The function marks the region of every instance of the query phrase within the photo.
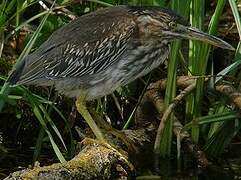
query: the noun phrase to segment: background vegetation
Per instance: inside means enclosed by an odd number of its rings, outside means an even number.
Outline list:
[[[238,11],[241,4],[234,0],[215,0],[134,0],[130,1],[120,0],[108,0],[104,1],[92,0],[80,1],[58,0],[54,3],[50,0],[41,1],[37,0],[0,0],[0,7],[0,86],[1,90],[0,95],[0,151],[1,155],[0,164],[0,175],[5,176],[9,168],[13,171],[19,166],[26,166],[37,160],[47,164],[57,161],[57,157],[61,162],[73,158],[76,146],[86,132],[86,126],[74,109],[74,100],[66,98],[58,94],[51,88],[29,87],[10,87],[5,81],[11,68],[17,68],[25,56],[33,51],[48,38],[51,33],[68,22],[75,17],[94,11],[99,8],[121,4],[159,6],[172,9],[188,19],[191,25],[209,33],[218,36],[227,41],[237,48],[235,53],[215,48],[203,43],[194,41],[186,42],[173,42],[167,69],[163,66],[153,72],[150,79],[149,75],[117,91],[112,95],[103,98],[95,102],[96,110],[104,115],[117,128],[132,128],[135,110],[140,96],[148,83],[167,77],[167,86],[165,94],[165,107],[169,105],[178,92],[176,88],[176,78],[181,75],[198,77],[195,91],[187,97],[182,109],[178,113],[182,116],[184,128],[191,133],[193,141],[199,144],[210,158],[218,158],[235,143],[240,143],[240,109],[230,103],[228,98],[220,95],[215,90],[215,85],[222,82],[232,85],[235,89],[240,90],[240,75],[239,66],[241,61],[239,40],[241,36],[241,25]],[[168,119],[162,139],[160,154],[162,158],[175,156],[176,140],[172,136],[173,115]],[[205,75],[210,75],[208,85],[205,85]]]

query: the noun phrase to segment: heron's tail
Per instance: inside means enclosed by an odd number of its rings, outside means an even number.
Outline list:
[[[10,72],[10,74],[7,80],[7,81],[10,85],[14,85],[17,84],[17,83],[19,80],[23,71],[25,64],[25,62],[23,61],[21,62],[20,63],[20,64]]]

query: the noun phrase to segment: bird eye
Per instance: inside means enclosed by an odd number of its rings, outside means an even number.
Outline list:
[[[170,21],[169,26],[173,28],[177,27],[177,24],[175,22],[171,22]]]

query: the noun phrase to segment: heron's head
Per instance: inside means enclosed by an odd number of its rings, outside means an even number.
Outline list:
[[[182,17],[170,10],[165,9],[158,7],[130,7],[132,13],[136,16],[136,20],[138,24],[140,32],[146,35],[150,35],[153,37],[169,40],[170,41],[178,39],[182,39],[197,40],[208,43],[215,46],[226,49],[233,50],[235,49],[229,44],[221,39],[214,36],[208,34],[190,26],[190,24]]]

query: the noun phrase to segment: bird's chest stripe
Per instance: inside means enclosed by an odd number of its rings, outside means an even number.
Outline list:
[[[118,77],[119,75],[122,86],[133,80],[144,75],[145,75],[155,68],[159,66],[167,57],[169,53],[169,45],[167,44],[166,43],[164,47],[163,44],[157,45],[144,47],[146,46],[141,46],[136,48],[130,52],[128,54],[125,60],[122,60],[122,63],[118,63],[120,67],[117,69],[121,69],[117,72],[123,72],[120,74],[116,76]]]
[[[153,46],[141,46],[131,52],[129,58],[129,63],[127,64],[127,68],[130,67],[135,66],[139,66],[145,68],[153,64],[155,65],[155,63],[158,64],[162,63],[162,60],[160,63],[160,58],[161,60],[163,56],[164,57],[163,54],[167,54],[165,53],[168,52],[169,46],[167,45],[163,46],[161,45],[157,45]],[[157,60],[158,58],[158,62]],[[166,57],[164,58],[165,59]]]

